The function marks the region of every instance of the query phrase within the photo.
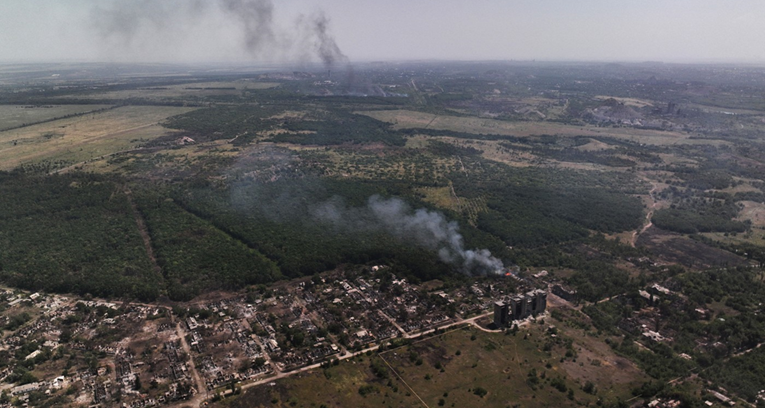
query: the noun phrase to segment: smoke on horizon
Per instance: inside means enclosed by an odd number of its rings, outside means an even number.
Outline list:
[[[172,52],[174,48],[193,47],[195,40],[206,43],[217,41],[219,48],[232,48],[260,62],[276,62],[305,63],[318,60],[328,69],[339,63],[348,63],[348,59],[337,44],[331,32],[329,18],[321,11],[296,17],[293,27],[282,26],[275,17],[276,11],[273,0],[137,0],[135,1],[99,2],[92,9],[91,16],[93,25],[109,50],[113,53],[129,52],[162,53]],[[205,55],[200,55],[199,59],[205,59]]]

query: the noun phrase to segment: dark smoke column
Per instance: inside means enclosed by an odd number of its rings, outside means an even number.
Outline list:
[[[139,51],[146,47],[166,52],[189,45],[184,43],[189,38],[188,34],[204,35],[214,40],[220,38],[221,32],[212,31],[202,32],[204,28],[214,27],[223,17],[228,29],[233,28],[242,39],[241,50],[256,59],[272,62],[306,62],[318,59],[326,69],[331,69],[338,63],[349,62],[331,34],[329,18],[322,12],[296,18],[294,27],[281,27],[275,21],[276,9],[272,0],[90,0],[94,4],[91,14],[96,37],[105,41],[104,47],[111,52]]]
[[[323,13],[319,13],[315,18],[313,22],[314,33],[317,40],[317,52],[324,65],[329,69],[333,67],[335,63],[339,61],[348,63],[348,59],[341,51],[334,38],[328,32],[329,21]]]

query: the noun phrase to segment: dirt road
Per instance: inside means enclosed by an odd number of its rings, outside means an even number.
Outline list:
[[[657,205],[657,201],[654,194],[658,187],[657,183],[651,181],[652,188],[649,192],[649,196],[651,200],[651,205],[649,210],[646,215],[645,222],[644,226],[639,230],[634,231],[632,237],[631,244],[632,248],[636,246],[636,242],[640,234],[642,234],[649,229],[652,225],[652,217],[655,211]]]
[[[181,346],[183,350],[189,358],[189,363],[191,374],[198,392],[190,399],[188,401],[192,406],[199,407],[207,398],[207,389],[205,384],[198,372],[194,362],[190,347],[186,340],[186,333],[183,327],[183,322],[176,322],[176,332],[180,339]]]

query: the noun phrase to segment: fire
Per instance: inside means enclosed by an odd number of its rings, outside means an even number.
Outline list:
[[[505,276],[509,276],[512,274],[510,272],[506,272],[505,275]]]

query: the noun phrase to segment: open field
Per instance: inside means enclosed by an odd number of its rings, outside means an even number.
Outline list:
[[[717,145],[724,142],[718,140],[700,139],[691,139],[689,134],[677,132],[628,128],[604,128],[593,126],[578,126],[546,122],[511,122],[473,117],[446,116],[407,110],[386,110],[382,111],[365,111],[360,113],[393,124],[395,129],[414,128],[423,128],[454,131],[481,134],[490,134],[523,137],[539,135],[580,136],[608,136],[636,142],[657,145],[690,144],[708,144]]]
[[[236,95],[246,90],[259,90],[273,88],[280,85],[277,83],[257,82],[249,81],[232,81],[230,82],[214,82],[192,83],[154,87],[148,87],[129,90],[90,93],[82,95],[78,94],[65,96],[61,98],[94,99],[111,99],[118,100],[123,99],[138,98],[154,100],[171,99],[191,99],[209,96],[220,95]]]
[[[626,360],[615,356],[603,343],[598,351],[575,343],[574,348],[581,355],[571,358],[564,357],[567,349],[559,345],[546,352],[542,350],[546,343],[555,344],[556,338],[546,331],[547,325],[532,324],[514,335],[499,333],[487,333],[476,330],[459,330],[409,347],[381,354],[428,406],[437,406],[442,398],[448,406],[470,406],[503,407],[518,404],[522,406],[576,406],[579,402],[594,403],[597,398],[580,390],[588,380],[599,385],[598,397],[612,401],[617,398],[628,399],[631,386],[638,386],[645,377]],[[568,393],[552,386],[550,382],[557,377],[563,379],[567,389],[573,390],[574,400],[570,399]],[[488,392],[484,397],[476,395],[475,391],[482,388]]]
[[[735,266],[747,264],[744,259],[727,251],[709,246],[682,235],[662,230],[654,226],[648,229],[638,237],[637,245],[648,249],[663,262],[681,264],[688,267],[701,269],[724,266]]]
[[[266,384],[250,389],[244,394],[235,399],[225,401],[219,405],[233,408],[276,407],[317,407],[321,406],[332,407],[422,407],[421,403],[399,382],[387,386],[388,380],[377,379],[370,369],[370,357],[360,356],[342,362],[326,370],[314,370],[289,377],[270,384]],[[368,392],[363,396],[359,391],[363,386],[368,386]]]
[[[752,244],[758,246],[765,246],[765,227],[753,227],[751,231],[746,233],[732,235],[734,234],[714,233],[703,233],[702,235],[724,244],[733,244],[737,245],[746,244]]]
[[[77,163],[108,154],[133,148],[140,144],[169,132],[158,123],[171,116],[193,110],[189,108],[167,107],[140,107],[134,106],[119,108],[105,112],[59,120],[8,131],[0,132],[0,169],[9,170],[25,163],[38,163],[44,161],[54,161],[71,164]]]
[[[750,220],[753,226],[760,227],[765,227],[765,204],[757,202],[751,201],[742,201],[741,204],[743,204],[744,208],[739,214],[738,220]]]
[[[551,336],[547,325],[532,323],[515,334],[497,332],[489,333],[473,328],[459,329],[406,346],[386,351],[377,356],[359,356],[326,369],[302,373],[248,390],[243,396],[226,401],[221,405],[233,407],[312,407],[316,406],[393,407],[452,406],[456,407],[559,406],[574,406],[594,403],[599,399],[610,402],[629,399],[631,389],[643,383],[647,378],[626,359],[616,356],[607,345],[596,339],[576,340],[571,349],[571,357],[566,357],[568,350],[562,337]],[[581,390],[588,381],[598,385],[592,394]],[[384,374],[375,373],[374,366],[384,369]]]
[[[110,105],[56,105],[34,106],[12,105],[0,105],[0,130],[46,121],[71,115],[75,115],[98,110],[108,107]]]

